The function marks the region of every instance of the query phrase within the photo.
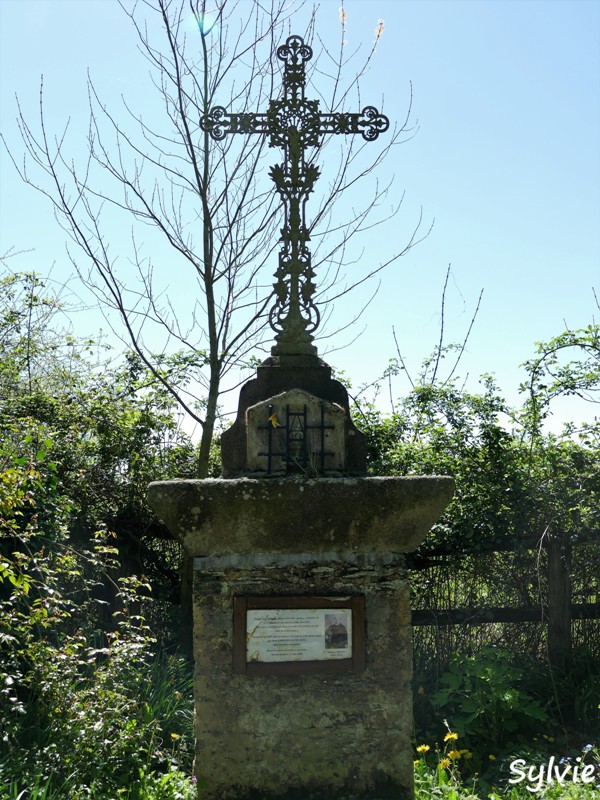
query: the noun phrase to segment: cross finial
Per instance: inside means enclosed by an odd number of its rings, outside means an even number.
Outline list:
[[[319,146],[322,133],[361,134],[365,140],[372,141],[389,128],[389,120],[373,106],[367,106],[359,113],[345,113],[323,114],[319,112],[319,101],[305,99],[305,65],[313,56],[312,48],[299,36],[291,36],[277,49],[277,57],[284,62],[283,95],[280,100],[270,100],[268,113],[231,113],[222,107],[216,107],[201,118],[200,126],[216,140],[221,140],[229,133],[269,133],[269,146],[283,148],[283,163],[272,166],[270,175],[283,202],[285,216],[281,234],[281,247],[274,285],[275,302],[269,314],[269,322],[276,335],[272,355],[277,356],[305,355],[316,356],[317,350],[313,343],[313,335],[319,325],[320,315],[314,302],[315,284],[310,252],[307,245],[310,237],[305,215],[306,202],[320,173],[316,164],[306,162],[307,149]]]

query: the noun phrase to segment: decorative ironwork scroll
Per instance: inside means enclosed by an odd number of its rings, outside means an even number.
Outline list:
[[[320,174],[319,167],[307,161],[307,149],[320,146],[322,134],[361,134],[366,141],[373,141],[389,128],[389,119],[372,106],[367,106],[359,113],[319,113],[319,100],[306,100],[305,95],[306,78],[305,66],[314,53],[300,36],[291,36],[277,51],[278,58],[284,62],[283,98],[270,101],[267,113],[233,113],[220,106],[215,107],[200,119],[201,128],[218,141],[233,133],[269,135],[269,146],[283,148],[283,163],[272,166],[270,175],[283,202],[285,215],[281,235],[282,246],[274,286],[275,303],[270,312],[269,321],[276,334],[273,354],[317,354],[312,335],[319,325],[320,315],[314,302],[315,284],[310,252],[307,245],[310,239],[305,213],[306,202]]]

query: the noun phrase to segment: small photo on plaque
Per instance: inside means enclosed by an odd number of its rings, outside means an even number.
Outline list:
[[[347,613],[341,613],[337,614],[325,614],[325,649],[336,649],[347,650],[349,638],[349,622]]]
[[[244,674],[289,674],[348,671],[362,671],[365,667],[364,618],[364,597],[237,597],[234,602],[234,672]]]

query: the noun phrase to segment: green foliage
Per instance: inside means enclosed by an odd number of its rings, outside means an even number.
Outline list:
[[[58,301],[42,296],[44,285],[32,275],[12,275],[0,281],[0,341],[4,345],[0,378],[0,420],[4,442],[17,447],[22,424],[29,420],[50,432],[55,445],[55,456],[64,488],[74,495],[79,513],[116,513],[120,505],[136,503],[148,480],[159,474],[171,475],[176,470],[187,477],[195,474],[195,453],[189,439],[180,432],[174,412],[174,402],[164,387],[148,374],[136,354],[128,353],[119,367],[100,360],[101,348],[91,340],[79,341],[60,326]],[[91,479],[95,482],[97,500],[87,496],[82,483]]]
[[[73,623],[81,613],[71,598],[84,591],[83,582],[92,560],[100,569],[114,553],[100,545],[85,556],[68,548],[65,532],[56,528],[54,538],[61,536],[63,548],[49,547],[48,530],[38,530],[34,516],[25,532],[3,522],[3,535],[9,535],[15,549],[10,556],[4,555],[1,581],[0,646],[1,661],[0,726],[3,732],[0,753],[0,784],[21,790],[34,785],[38,797],[96,797],[133,796],[131,776],[139,774],[148,782],[152,772],[171,772],[181,764],[191,764],[191,669],[182,659],[155,656],[152,638],[141,620],[129,611],[141,587],[131,580],[121,587],[122,611],[117,614],[116,629],[105,636],[105,646],[97,647]],[[11,491],[16,483],[4,484],[3,508],[11,508],[15,520],[33,502],[28,493],[36,490],[40,474],[24,468],[22,498]],[[148,797],[175,797],[176,776],[163,783],[159,777],[161,792]]]
[[[582,649],[576,651],[566,670],[549,672],[546,668],[530,663],[524,674],[523,687],[530,692],[535,692],[537,696],[546,698],[546,703],[550,716],[558,722],[563,729],[586,732],[588,736],[600,738],[600,660],[588,650]]]
[[[142,532],[152,519],[143,499],[148,481],[193,464],[193,446],[178,433],[168,399],[160,392],[135,386],[131,361],[118,370],[101,371],[88,365],[74,340],[48,327],[59,305],[42,297],[42,284],[32,276],[11,276],[1,282],[0,339],[5,347],[0,372],[0,797],[54,800],[115,797],[164,800],[192,797],[191,770],[191,666],[184,659],[160,654],[142,614],[153,607],[148,582],[132,573],[125,553],[132,540],[128,532]]]
[[[0,582],[0,722],[2,737],[0,752],[0,783],[19,795],[25,787],[34,786],[37,797],[110,797],[132,791],[131,775],[140,774],[149,782],[151,772],[161,773],[191,762],[191,681],[189,665],[180,659],[154,656],[153,639],[141,620],[132,613],[141,586],[136,580],[122,581],[120,592],[121,610],[116,616],[116,629],[103,637],[103,647],[92,643],[79,624],[85,608],[89,628],[95,602],[89,597],[85,601],[92,566],[97,572],[110,568],[117,551],[100,543],[83,553],[71,548],[66,525],[70,508],[57,489],[54,466],[38,453],[40,462],[20,464],[18,459],[0,475],[0,524],[2,551]],[[157,777],[157,797],[175,797],[176,777]]]
[[[469,772],[468,767],[471,762],[472,752],[458,744],[459,734],[453,731],[448,730],[441,745],[435,744],[433,749],[427,744],[421,744],[416,747],[416,758],[414,764],[415,793],[418,798],[424,795],[429,797],[460,798],[466,800],[478,800],[475,793],[476,783],[476,776],[472,777],[469,789],[466,784],[466,776]]]
[[[547,785],[534,794],[522,785],[515,786],[505,785],[501,788],[489,785],[474,778],[463,780],[460,775],[449,771],[430,766],[422,759],[415,766],[415,800],[431,800],[435,798],[441,800],[529,800],[533,797],[542,800],[597,800],[599,790],[593,784],[573,783]]]
[[[452,552],[469,552],[475,550],[488,550],[506,543],[521,526],[528,509],[524,502],[527,484],[526,469],[519,445],[498,422],[498,415],[505,407],[490,378],[486,380],[483,395],[472,395],[452,386],[436,387],[429,385],[414,388],[391,418],[385,419],[372,409],[367,419],[363,416],[361,426],[368,436],[371,458],[370,470],[377,474],[409,475],[414,474],[449,474],[455,478],[456,490],[452,503],[434,528],[426,546],[428,550],[446,549]]]
[[[416,383],[410,393],[399,401],[392,415],[386,417],[373,403],[359,402],[355,421],[367,436],[370,473],[379,475],[448,474],[455,478],[455,496],[418,553],[423,556],[429,553],[479,553],[504,548],[511,549],[527,538],[567,532],[575,538],[600,528],[600,422],[581,426],[579,431],[568,425],[563,434],[542,434],[539,422],[547,414],[552,397],[584,390],[589,396],[600,389],[600,358],[598,354],[598,326],[566,335],[539,347],[544,356],[526,365],[531,375],[531,396],[520,411],[509,408],[490,375],[482,377],[482,392],[476,395],[460,388],[456,379],[435,384],[425,380],[431,371],[426,361],[421,382]],[[573,347],[578,344],[589,356],[557,371],[551,386],[541,383],[542,363],[546,371],[553,369],[553,356],[563,345]]]
[[[147,636],[129,631],[115,639],[100,654],[80,639],[69,637],[54,649],[40,642],[31,651],[35,661],[24,677],[29,690],[20,729],[9,743],[8,758],[0,767],[0,776],[25,787],[36,775],[48,780],[60,796],[83,796],[110,797],[131,792],[136,783],[131,776],[139,776],[138,783],[149,780],[152,773],[170,775],[180,765],[190,765],[191,707],[189,676],[184,685],[175,681],[172,671],[159,672],[151,668],[152,650]],[[144,694],[168,691],[173,699],[171,713],[163,716],[163,710],[144,699]]]
[[[578,396],[585,400],[594,401],[600,390],[600,324],[594,323],[582,329],[565,331],[547,342],[539,343],[535,357],[524,363],[529,377],[520,388],[529,395],[524,409],[525,424],[532,437],[541,435],[542,425],[551,412],[551,401],[558,396]]]
[[[600,755],[597,749],[590,745],[561,758],[551,737],[544,737],[546,747],[523,745],[517,752],[498,758],[491,753],[486,759],[484,749],[473,751],[462,747],[459,734],[448,730],[441,745],[436,743],[433,747],[426,743],[421,743],[415,747],[414,773],[415,800],[428,800],[432,798],[443,798],[455,800],[523,800],[532,796],[553,800],[591,800],[597,796],[600,773]],[[583,765],[592,770],[583,782],[581,772]]]
[[[164,386],[149,376],[137,356],[129,353],[118,367],[99,360],[100,349],[92,340],[78,341],[61,327],[60,303],[46,294],[42,281],[32,275],[10,275],[0,281],[0,340],[4,345],[0,374],[0,470],[5,470],[4,481],[11,481],[10,468],[36,462],[44,463],[42,486],[52,479],[59,486],[64,510],[63,526],[68,530],[70,546],[85,551],[98,531],[104,531],[104,543],[118,545],[118,562],[114,563],[110,578],[98,574],[92,581],[94,597],[108,604],[103,624],[109,624],[110,611],[117,608],[115,582],[118,576],[137,575],[147,572],[157,596],[177,596],[180,552],[175,544],[156,546],[166,535],[145,502],[148,482],[171,477],[195,477],[197,452],[188,436],[184,435],[174,414],[174,402]],[[42,498],[40,486],[35,493],[39,501],[36,514],[52,515],[52,498]]]
[[[511,654],[496,648],[484,648],[475,656],[455,655],[439,679],[439,688],[428,698],[437,719],[444,719],[457,732],[468,747],[496,755],[512,748],[515,744],[527,742],[542,729],[547,730],[551,722],[548,712],[540,702],[522,688],[524,672],[512,664],[514,659]]]

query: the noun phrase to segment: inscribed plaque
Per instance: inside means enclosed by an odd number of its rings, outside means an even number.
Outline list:
[[[364,596],[329,597],[319,596],[243,596],[234,598],[233,655],[233,670],[235,674],[258,675],[289,675],[352,672],[364,672],[366,665],[365,638],[365,607]]]
[[[248,609],[246,623],[246,657],[248,662],[270,662],[315,661],[352,658],[352,613],[350,608],[286,608],[284,609]]]

